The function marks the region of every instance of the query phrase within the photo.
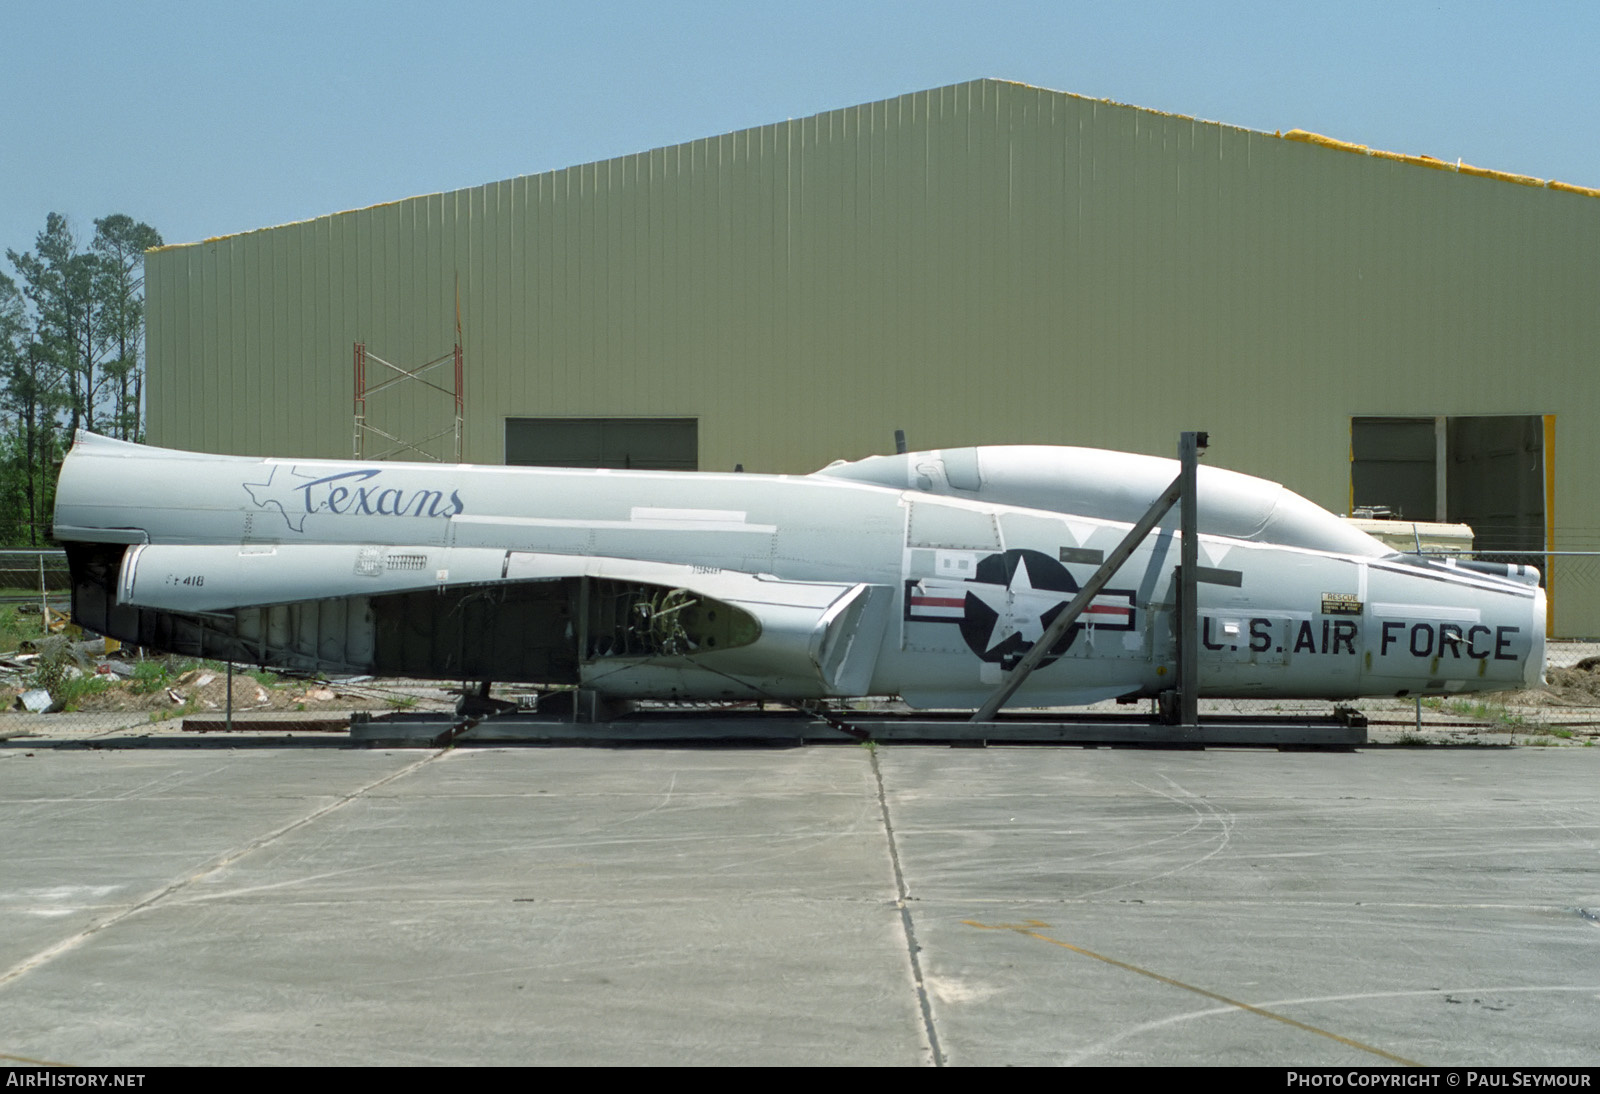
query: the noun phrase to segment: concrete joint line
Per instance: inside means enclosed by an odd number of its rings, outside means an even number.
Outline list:
[[[939,1068],[946,1064],[935,1025],[920,960],[920,950],[908,901],[908,895],[894,831],[889,812],[881,769],[875,749],[870,752],[870,763],[877,787],[877,793],[893,871],[897,906],[907,949],[916,993],[924,1025],[924,1032],[934,1065]]]
[[[17,964],[0,976],[0,990],[24,975],[74,948],[92,936],[158,903],[284,836],[321,819],[351,802],[404,776],[445,754],[449,750],[439,750],[346,795],[339,799],[223,855],[188,876],[172,882],[159,890],[95,923]]]

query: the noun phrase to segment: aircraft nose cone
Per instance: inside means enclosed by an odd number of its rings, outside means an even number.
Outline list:
[[[1546,657],[1546,639],[1548,615],[1546,592],[1543,588],[1538,588],[1531,607],[1530,633],[1532,640],[1524,672],[1524,685],[1529,688],[1537,688],[1545,682]]]

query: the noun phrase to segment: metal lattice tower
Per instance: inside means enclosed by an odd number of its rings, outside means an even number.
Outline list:
[[[464,434],[463,354],[459,338],[450,352],[414,368],[404,368],[371,353],[364,342],[354,342],[354,426],[353,447],[355,459],[385,459],[398,452],[409,451],[424,459],[442,463],[440,458],[424,447],[444,437],[453,435],[454,462],[462,462]],[[408,440],[370,423],[367,416],[367,403],[370,398],[406,381],[413,381],[453,399],[454,411],[452,424],[424,437]],[[434,381],[428,374],[447,363],[453,364],[453,388],[447,388]],[[367,368],[369,362],[374,362],[393,373],[368,386]],[[386,446],[377,451],[370,451],[369,437]]]

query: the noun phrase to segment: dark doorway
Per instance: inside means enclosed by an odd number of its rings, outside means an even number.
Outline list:
[[[692,418],[507,418],[505,429],[505,461],[507,465],[652,470],[698,470],[698,419]]]
[[[1353,508],[1387,508],[1397,520],[1462,522],[1473,527],[1477,551],[1545,551],[1544,418],[1538,414],[1423,418],[1407,417],[1352,418],[1351,476]],[[1527,561],[1540,565],[1543,560],[1531,557]]]

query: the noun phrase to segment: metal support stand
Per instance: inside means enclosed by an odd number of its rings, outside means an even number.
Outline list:
[[[521,712],[473,720],[427,713],[354,714],[349,723],[350,740],[367,745],[437,747],[443,743],[494,743],[513,742],[607,747],[642,743],[709,744],[858,744],[863,741],[982,746],[989,744],[1015,744],[1183,748],[1252,747],[1349,749],[1367,744],[1365,720],[1336,712],[1333,717],[1250,716],[1188,727],[1108,716],[1065,716],[1009,717],[979,725],[960,717],[836,712],[823,716],[816,712],[701,710],[665,710],[622,712],[603,702],[595,717],[573,721],[565,708],[532,714]]]
[[[1180,435],[1180,474],[1155,501],[1003,682],[970,720],[974,723],[991,722],[1014,694],[1175,503],[1182,499],[1181,517],[1183,533],[1177,607],[1180,657],[1176,721],[1185,726],[1197,725],[1197,657],[1198,641],[1196,584],[1199,579],[1196,491],[1198,451],[1209,443],[1205,433],[1187,432]]]
[[[1197,459],[1209,440],[1204,432],[1187,432],[1180,435],[1180,473],[1103,562],[1001,685],[970,720],[957,715],[834,712],[630,711],[628,705],[607,702],[591,688],[570,690],[571,711],[553,701],[535,714],[508,711],[470,722],[434,714],[353,715],[350,725],[351,740],[372,745],[434,745],[443,740],[467,742],[531,741],[546,744],[609,745],[645,742],[702,743],[772,743],[894,741],[978,745],[994,743],[1201,748],[1211,747],[1352,748],[1366,744],[1366,720],[1352,711],[1335,711],[1331,718],[1244,716],[1198,724],[1198,583],[1239,585],[1239,573],[1198,566]],[[1179,499],[1182,540],[1179,567],[1173,582],[1179,658],[1176,687],[1159,695],[1164,724],[1115,716],[1043,714],[996,719],[1000,710]],[[579,587],[577,632],[580,663],[587,653],[589,595],[587,579]]]
[[[583,705],[581,701],[584,690],[581,686],[582,669],[589,656],[588,644],[590,605],[590,583],[587,576],[581,576],[579,580],[576,636],[577,640],[579,689],[573,695],[572,721],[576,723],[583,719],[580,712]],[[590,700],[590,716],[589,720],[593,721],[594,694],[591,689],[588,693]]]
[[[1180,523],[1181,537],[1180,570],[1177,576],[1177,612],[1179,629],[1178,724],[1185,726],[1198,726],[1198,614],[1197,610],[1198,558],[1197,467],[1198,451],[1207,441],[1205,433],[1185,432],[1180,435],[1179,449],[1181,494]]]

